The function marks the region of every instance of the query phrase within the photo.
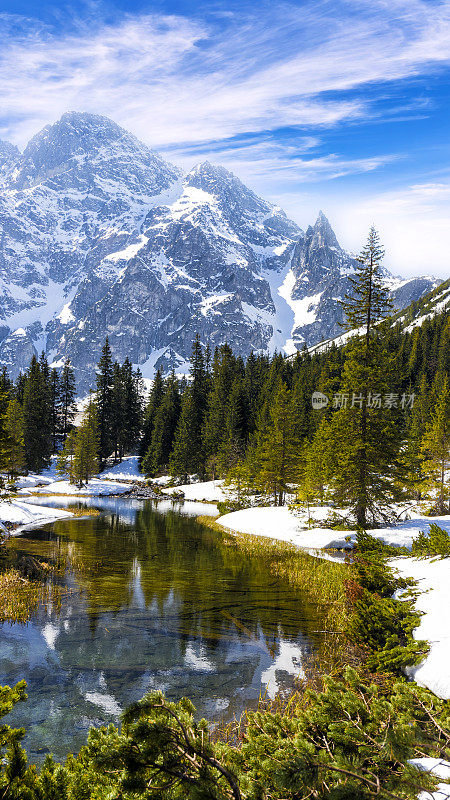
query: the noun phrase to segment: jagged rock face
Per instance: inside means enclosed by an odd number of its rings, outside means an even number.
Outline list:
[[[128,356],[148,374],[157,366],[180,368],[187,362],[196,332],[213,347],[226,341],[245,356],[252,350],[266,350],[274,334],[276,311],[269,284],[265,277],[267,271],[282,272],[289,260],[291,250],[301,231],[282,212],[259,199],[230,173],[206,163],[196,168],[184,179],[178,198],[172,204],[153,207],[139,228],[139,237],[132,255],[119,252],[112,257],[122,265],[121,276],[95,305],[91,306],[80,323],[62,332],[61,325],[53,325],[49,340],[50,349],[62,346],[77,364],[85,360],[87,351],[90,361],[85,367],[92,372],[107,331],[114,354],[121,359]],[[76,319],[80,319],[79,296],[70,308]]]
[[[117,125],[101,117],[79,114],[67,114],[53,126],[46,128],[32,139],[22,155],[5,147],[0,151],[6,159],[0,187],[0,280],[1,284],[0,317],[11,330],[22,327],[29,333],[32,325],[35,347],[47,349],[47,326],[60,312],[81,286],[88,290],[88,305],[102,297],[117,277],[116,262],[104,263],[105,257],[130,243],[149,207],[167,196],[180,179],[179,172]]]
[[[156,366],[185,368],[195,333],[212,346],[226,341],[243,356],[254,350],[292,349],[306,341],[307,345],[337,333],[340,313],[336,298],[345,294],[348,272],[354,269],[354,261],[340,246],[324,214],[305,234],[278,208],[262,200],[225,169],[204,162],[185,176],[109,119],[89,114],[65,114],[58,123],[47,127],[32,139],[22,154],[9,143],[0,143],[0,359],[15,376],[32,353],[44,349],[55,365],[70,355],[82,390],[92,383],[94,367],[107,334],[116,358],[129,357],[150,378]],[[433,285],[431,279],[416,279],[401,285],[399,304],[418,298]]]
[[[356,258],[341,248],[331,227],[322,211],[314,226],[308,228],[304,238],[299,240],[293,255],[291,272],[287,279],[290,287],[290,303],[294,311],[295,317],[292,337],[295,347],[310,346],[324,340],[334,338],[343,332],[344,315],[340,301],[351,292],[349,277],[357,265]],[[439,284],[441,281],[429,277],[406,279],[396,278],[385,269],[386,285],[389,287],[395,309],[403,308]]]

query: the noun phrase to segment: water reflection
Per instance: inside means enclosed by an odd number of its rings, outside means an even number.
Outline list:
[[[304,655],[317,640],[315,612],[281,580],[275,580],[260,559],[243,559],[239,551],[222,540],[221,536],[171,508],[164,514],[154,509],[153,503],[104,498],[100,501],[102,516],[61,521],[16,539],[16,548],[53,558],[67,556],[65,583],[72,591],[59,610],[41,611],[28,626],[3,625],[0,640],[0,679],[10,684],[24,677],[28,681],[30,701],[15,710],[10,721],[27,727],[27,750],[36,757],[49,750],[61,757],[83,744],[88,727],[116,720],[122,709],[151,689],[162,689],[172,700],[188,694],[202,715],[212,718],[239,714],[244,706],[258,697],[262,687],[272,695],[280,688],[287,687],[300,672]]]

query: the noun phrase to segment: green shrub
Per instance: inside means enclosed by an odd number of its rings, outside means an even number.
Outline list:
[[[220,515],[223,515],[247,508],[249,506],[242,502],[235,500],[217,501],[217,507]]]
[[[358,644],[368,653],[366,666],[375,671],[390,671],[400,676],[405,667],[418,663],[428,651],[427,641],[414,641],[412,631],[419,625],[421,614],[414,607],[415,596],[412,590],[415,585],[413,581],[396,577],[387,560],[393,554],[398,555],[399,548],[388,545],[364,532],[358,532],[357,537],[357,551],[352,566],[353,578],[349,581],[348,596],[352,606],[347,628],[350,639]],[[401,598],[394,596],[399,590],[403,590]]]
[[[341,679],[326,677],[323,690],[301,692],[278,710],[262,709],[247,713],[244,730],[234,743],[211,740],[206,720],[196,721],[195,707],[185,697],[176,703],[169,702],[161,692],[150,693],[123,714],[121,728],[111,725],[90,730],[87,743],[76,757],[70,755],[63,766],[48,757],[40,770],[28,765],[20,741],[24,732],[1,726],[0,790],[4,800],[142,800],[303,800],[310,797],[324,800],[415,799],[421,791],[434,791],[438,780],[409,764],[409,759],[419,756],[446,758],[450,741],[448,704],[413,684],[401,683],[386,688],[363,681],[354,669],[347,668]],[[0,714],[7,713],[18,700],[25,699],[23,683],[14,688],[0,688]]]
[[[441,556],[442,557],[450,556],[450,535],[436,524],[432,523],[428,534],[422,531],[417,538],[413,541],[411,550],[412,554],[421,557]]]

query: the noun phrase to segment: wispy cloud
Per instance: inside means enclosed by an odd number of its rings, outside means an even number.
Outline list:
[[[36,130],[68,109],[89,110],[109,115],[156,147],[230,137],[248,131],[265,131],[282,126],[331,126],[342,121],[362,118],[372,113],[362,87],[412,77],[450,61],[450,3],[420,0],[319,2],[311,0],[301,4],[259,4],[256,10],[223,16],[215,22],[176,16],[141,15],[129,16],[109,25],[98,19],[90,19],[88,26],[81,20],[69,31],[53,30],[29,20],[4,15],[1,19],[0,88],[1,123],[5,134],[22,143]]]
[[[104,15],[96,0],[68,21],[59,16],[53,26],[30,18],[0,13],[0,137],[24,145],[33,134],[68,110],[89,111],[109,116],[143,140],[186,167],[205,158],[226,165],[260,192],[279,202],[303,225],[320,205],[329,210],[346,245],[355,250],[374,219],[381,229],[394,267],[407,272],[448,271],[450,184],[445,176],[430,177],[426,169],[418,169],[422,177],[414,178],[406,172],[414,167],[407,136],[390,141],[389,123],[426,116],[434,104],[422,80],[439,75],[450,64],[450,0],[320,0],[243,2],[237,14],[226,0],[215,0],[203,15],[155,14]],[[393,173],[403,164],[403,174],[395,190],[374,183],[378,173],[391,164]],[[362,124],[383,121],[384,144],[377,146],[377,133],[361,148]],[[354,193],[331,194],[328,187],[349,176],[360,182]],[[341,148],[332,141],[333,132],[347,128],[350,146],[341,138]]]
[[[398,156],[391,154],[369,157],[344,157],[336,153],[328,153],[324,155],[315,155],[313,151],[322,144],[318,137],[296,137],[295,145],[262,136],[253,141],[244,142],[207,143],[201,146],[178,148],[172,148],[164,153],[170,160],[174,160],[183,168],[188,169],[195,163],[205,160],[212,160],[239,174],[242,179],[263,188],[266,183],[270,192],[276,184],[283,185],[308,183],[316,181],[331,180],[344,176],[371,172],[396,160]]]
[[[339,204],[330,203],[330,210],[345,245],[354,249],[358,242],[362,243],[369,227],[374,221],[381,232],[387,255],[387,263],[394,270],[407,274],[429,274],[440,275],[444,278],[449,278],[450,226],[450,176],[448,175],[438,181],[407,185],[400,189],[373,194],[357,200],[343,197]]]

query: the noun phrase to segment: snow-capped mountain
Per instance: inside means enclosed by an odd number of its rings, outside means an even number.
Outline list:
[[[355,257],[341,248],[327,218],[321,211],[315,225],[308,228],[305,235],[299,239],[292,256],[292,268],[287,277],[282,291],[295,315],[292,338],[297,349],[304,344],[310,346],[327,339],[333,338],[341,332],[344,315],[339,302],[351,289],[348,276],[352,274],[357,263]],[[400,309],[405,307],[439,284],[440,280],[429,277],[420,277],[405,279],[395,277],[385,270],[385,278],[394,302],[394,308]]]
[[[305,235],[279,208],[261,199],[225,169],[203,162],[186,176],[109,119],[91,114],[69,113],[36,135],[21,154],[14,146],[0,141],[0,363],[6,364],[14,376],[27,365],[32,354],[44,349],[54,365],[70,355],[82,387],[89,387],[104,339],[108,335],[115,358],[129,357],[150,378],[156,366],[184,368],[196,332],[213,346],[225,341],[245,356],[252,350],[292,350],[306,342],[310,344],[337,332],[340,314],[337,301],[346,291],[346,276],[354,267],[354,259],[340,247],[323,213]],[[416,299],[438,282],[428,278],[397,282],[389,277],[399,308]]]

